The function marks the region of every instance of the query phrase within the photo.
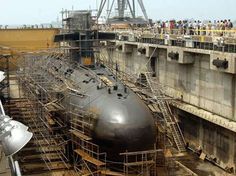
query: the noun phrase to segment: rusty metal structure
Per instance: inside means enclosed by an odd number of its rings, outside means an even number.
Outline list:
[[[36,55],[28,60],[27,59],[29,56],[24,57],[24,62],[22,62],[21,68],[25,68],[23,72],[18,72],[19,89],[21,100],[14,102],[19,109],[26,107],[26,108],[22,110],[20,117],[22,121],[29,125],[31,130],[34,134],[34,139],[31,143],[31,146],[22,151],[20,155],[20,158],[23,170],[26,174],[35,171],[31,164],[32,160],[39,158],[40,163],[36,162],[35,167],[39,167],[41,163],[45,164],[44,170],[62,169],[70,169],[69,161],[66,155],[66,147],[67,141],[66,134],[62,132],[66,129],[65,119],[59,117],[66,114],[60,112],[63,112],[64,108],[56,97],[60,90],[60,84],[56,80],[51,77],[50,78],[42,67],[41,73],[40,71],[35,69],[36,65],[35,67],[31,67],[32,63],[37,64],[34,59],[38,59],[39,56]],[[59,88],[56,90],[51,87],[54,86],[58,86]],[[57,133],[58,130],[61,133]]]

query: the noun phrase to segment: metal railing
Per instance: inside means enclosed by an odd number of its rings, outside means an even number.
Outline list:
[[[183,35],[202,36],[217,37],[221,36],[222,37],[226,37],[235,38],[236,40],[236,28],[228,29],[222,30],[224,29],[202,29],[204,28],[197,29],[185,28],[187,29],[181,28],[180,29],[174,28],[173,29],[167,28],[152,28],[154,27],[146,28],[130,28],[120,29],[116,29],[109,27],[105,27],[107,28],[101,28],[100,30],[109,32],[113,32],[123,34],[133,34],[138,36],[141,35],[152,35],[156,36],[158,34],[163,34],[161,35],[167,34],[172,35],[176,35],[178,36]]]

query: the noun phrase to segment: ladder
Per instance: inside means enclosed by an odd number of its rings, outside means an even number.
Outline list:
[[[168,102],[164,98],[165,95],[164,95],[162,90],[161,87],[154,82],[152,77],[153,73],[151,72],[145,72],[146,80],[148,85],[151,90],[151,92],[155,95],[154,100],[151,100],[155,103],[157,103],[160,109],[166,124],[167,124],[167,127],[169,127],[171,134],[179,152],[184,152],[186,151],[185,147],[186,143],[184,137],[180,128],[177,120],[175,116],[172,112]]]

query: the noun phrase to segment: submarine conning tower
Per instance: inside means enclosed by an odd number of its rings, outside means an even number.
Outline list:
[[[54,42],[60,42],[60,46],[67,47],[68,47],[67,51],[65,51],[69,56],[72,60],[77,62],[80,64],[87,66],[93,66],[94,64],[94,50],[93,52],[94,44],[94,40],[96,36],[96,31],[92,31],[91,28],[92,24],[92,20],[91,11],[87,11],[83,10],[84,11],[67,11],[65,18],[63,16],[63,30],[62,28],[61,34],[55,36]]]
[[[95,59],[94,54],[99,51],[98,50],[99,40],[103,39],[104,40],[110,40],[115,39],[115,33],[98,32],[98,30],[94,29],[93,31],[92,27],[94,26],[96,20],[94,20],[92,16],[92,12],[88,10],[80,10],[76,11],[66,11],[64,16],[63,14],[62,24],[63,28],[60,34],[56,35],[55,34],[54,42],[58,42],[60,46],[64,51],[64,53],[68,55],[71,60],[77,62],[82,65],[85,66],[89,67],[93,67],[95,63]]]

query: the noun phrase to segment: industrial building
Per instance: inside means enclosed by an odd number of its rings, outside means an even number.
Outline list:
[[[177,29],[160,29],[150,28],[151,24],[142,0],[101,0],[96,19],[92,16],[92,12],[88,10],[62,10],[62,28],[44,27],[0,28],[0,94],[0,175],[9,175],[108,176],[166,176],[185,175],[204,176],[236,175],[236,169],[236,113],[235,109],[236,73],[236,32],[235,28],[226,30],[188,29],[184,31]],[[98,19],[105,10],[107,14],[107,24],[98,25]],[[137,5],[141,8],[143,17],[138,17],[135,10]]]

